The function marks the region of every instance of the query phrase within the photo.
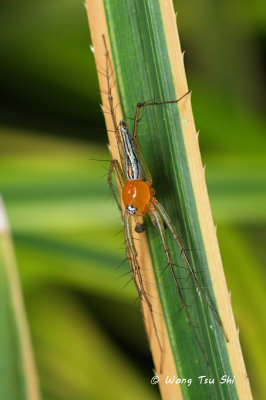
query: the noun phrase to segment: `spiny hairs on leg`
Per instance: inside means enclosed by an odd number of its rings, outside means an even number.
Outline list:
[[[226,341],[229,342],[228,336],[224,329],[222,323],[216,310],[210,302],[203,290],[200,284],[195,271],[189,259],[183,243],[178,235],[174,226],[171,222],[169,217],[165,209],[160,203],[156,201],[157,202],[153,202],[153,203],[157,211],[161,217],[168,227],[175,241],[178,245],[180,249],[182,255],[192,277],[197,290],[200,294],[206,305],[221,328],[225,337]]]
[[[163,358],[163,350],[159,336],[154,317],[154,311],[151,303],[145,290],[144,283],[141,272],[141,268],[138,261],[138,255],[135,247],[134,242],[131,223],[132,217],[130,214],[125,214],[124,219],[125,238],[126,244],[126,253],[129,263],[132,274],[133,279],[139,295],[139,298],[144,301],[147,306],[150,313],[151,318],[152,326],[154,330],[156,338],[161,355],[160,368],[160,372],[162,372]]]
[[[182,307],[184,310],[189,324],[192,330],[194,337],[200,348],[208,366],[209,361],[205,350],[200,340],[193,323],[181,289],[175,270],[168,244],[165,233],[163,221],[162,217],[159,212],[155,208],[155,210],[148,212],[151,219],[156,225],[159,231],[164,250],[167,259],[168,265],[170,268],[171,272],[178,294]]]
[[[114,76],[114,70],[113,70],[109,56],[109,54],[106,42],[105,37],[103,34],[103,39],[105,50],[106,66],[105,64],[106,72],[106,79],[107,91],[106,89],[109,105],[109,110],[112,118],[114,131],[115,131],[116,138],[118,143],[121,141],[119,132],[118,128],[118,124],[116,119],[115,110],[116,106],[114,106],[113,102],[112,89],[115,84],[115,79],[113,85],[111,82],[111,77]]]

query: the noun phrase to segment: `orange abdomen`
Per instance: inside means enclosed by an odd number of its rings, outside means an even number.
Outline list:
[[[139,215],[145,215],[147,211],[146,207],[150,201],[151,197],[150,188],[147,183],[141,180],[129,180],[125,185],[122,190],[122,197],[125,207],[131,205],[137,209],[136,214]]]

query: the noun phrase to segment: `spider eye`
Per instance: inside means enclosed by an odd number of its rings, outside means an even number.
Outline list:
[[[130,204],[131,205],[128,205],[125,209],[125,211],[132,215],[134,215],[136,213],[137,209],[137,208]]]

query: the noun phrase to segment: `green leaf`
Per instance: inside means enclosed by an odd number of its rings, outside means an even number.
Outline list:
[[[175,264],[182,267],[177,272],[179,281],[184,283],[183,296],[189,308],[189,312],[204,351],[201,350],[181,305],[175,284],[170,269],[166,268],[166,258],[157,231],[147,219],[147,235],[166,325],[179,378],[192,378],[194,385],[181,387],[184,398],[219,398],[233,399],[237,398],[235,385],[220,385],[220,378],[224,375],[233,377],[225,344],[225,340],[222,330],[199,294],[184,265],[180,251],[167,231],[167,235],[171,250],[175,257]],[[155,0],[146,2],[126,0],[122,3],[115,1],[104,1],[105,10],[117,83],[120,95],[123,117],[132,131],[132,121],[137,103],[150,100],[172,100],[185,94],[175,92],[159,2]],[[176,105],[167,105],[144,109],[142,115],[139,142],[145,158],[153,177],[153,186],[156,191],[156,196],[166,209],[178,231],[186,249],[191,250],[189,254],[194,268],[198,274],[202,287],[207,287],[207,296],[211,304],[216,307],[199,221],[185,147],[182,126],[188,121],[180,121]],[[214,385],[204,385],[199,383],[198,377],[203,375],[216,381]],[[208,364],[203,354],[207,355]]]
[[[77,399],[81,400],[94,399],[104,400],[109,398],[118,400],[142,398],[146,400],[154,400],[158,398],[156,393],[140,379],[139,372],[128,361],[126,356],[113,342],[111,338],[106,335],[106,331],[88,311],[76,296],[62,289],[46,289],[32,292],[30,299],[29,312],[33,327],[33,333],[36,344],[36,351],[39,362],[42,386],[45,392],[52,394],[59,400],[70,400]],[[133,381],[135,387],[129,390]]]
[[[39,395],[37,381],[32,351],[22,297],[19,281],[17,274],[14,252],[11,239],[8,230],[8,224],[2,200],[0,198],[0,294],[1,298],[0,321],[0,398],[7,400],[39,400]]]

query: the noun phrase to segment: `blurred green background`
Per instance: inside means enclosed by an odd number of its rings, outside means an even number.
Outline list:
[[[122,227],[117,209],[109,193],[105,175],[109,164],[92,160],[109,158],[93,57],[89,49],[90,39],[85,9],[82,2],[73,0],[45,0],[41,3],[31,0],[2,0],[0,4],[0,77],[1,92],[0,107],[0,190],[4,198],[11,225],[43,397],[47,400],[124,399],[159,399],[157,388],[149,384],[153,372],[135,289],[126,273],[128,269],[126,262],[117,268],[124,258]],[[200,143],[214,219],[218,226],[218,235],[228,286],[232,293],[232,302],[246,364],[255,399],[263,399],[265,362],[263,351],[265,322],[264,278],[266,221],[266,148],[263,94],[266,82],[263,72],[266,62],[265,3],[261,0],[254,1],[251,8],[249,2],[222,2],[211,0],[192,0],[188,2],[175,2],[182,47],[186,51],[185,62],[197,129],[201,130]]]

